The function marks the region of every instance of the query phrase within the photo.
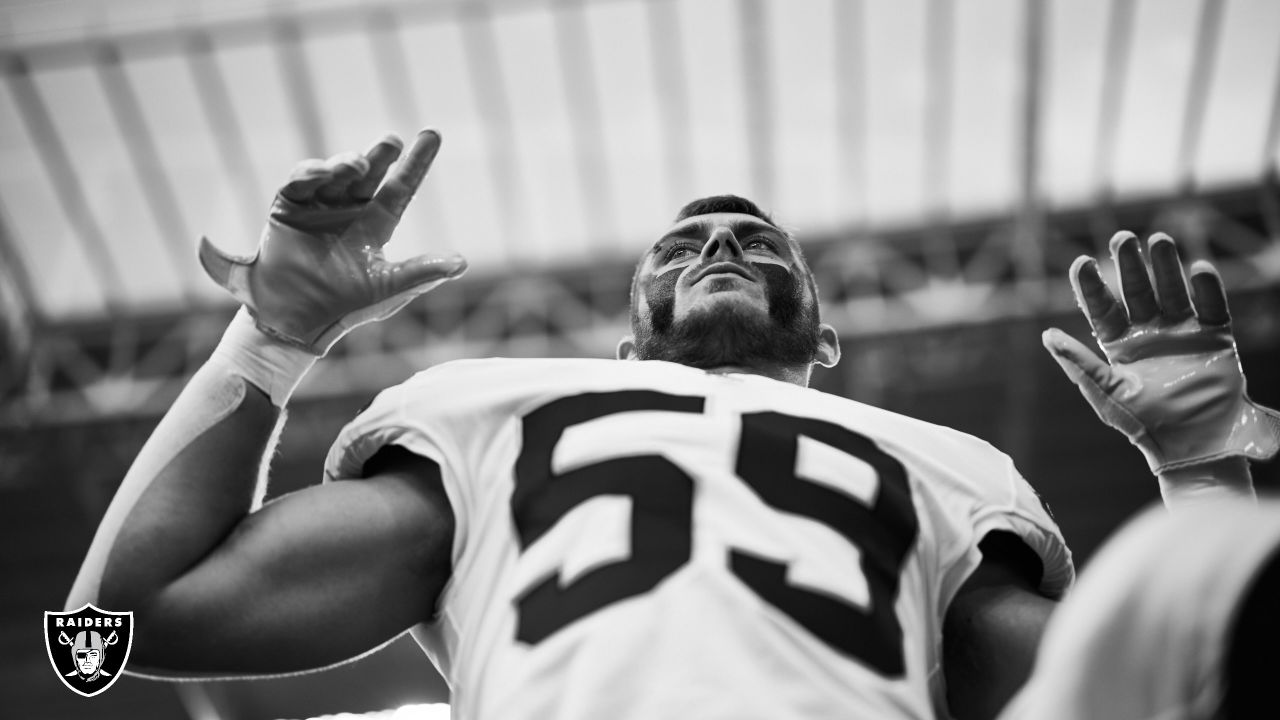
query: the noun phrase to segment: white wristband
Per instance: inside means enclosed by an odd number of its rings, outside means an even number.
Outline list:
[[[243,378],[269,395],[274,406],[283,408],[293,392],[317,358],[311,353],[273,338],[259,330],[254,319],[246,308],[242,306],[228,327],[210,359],[210,363],[218,363],[234,374]]]
[[[1257,501],[1247,460],[1242,457],[1228,457],[1196,465],[1163,471],[1158,478],[1163,503],[1171,510],[1183,507],[1225,500],[1230,501]]]

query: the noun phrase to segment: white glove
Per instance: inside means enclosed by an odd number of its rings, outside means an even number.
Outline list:
[[[439,150],[441,138],[434,130],[422,130],[404,160],[387,176],[404,145],[397,137],[387,136],[363,155],[348,153],[300,164],[275,199],[257,251],[252,257],[232,257],[203,238],[198,255],[207,273],[247,308],[260,331],[316,355],[324,355],[338,339],[359,325],[389,317],[418,295],[464,273],[467,264],[461,256],[421,256],[398,262],[387,262],[382,251]]]
[[[1079,342],[1056,328],[1045,331],[1042,340],[1047,349],[1104,422],[1122,432],[1143,452],[1152,471],[1158,474],[1227,457],[1270,458],[1280,449],[1280,414],[1255,404],[1247,396],[1245,382],[1231,329],[1225,291],[1217,271],[1204,260],[1192,264],[1190,282],[1195,302],[1193,307],[1177,249],[1170,236],[1160,233],[1150,236],[1148,247],[1150,275],[1137,236],[1120,231],[1110,241],[1124,303],[1119,303],[1101,278],[1095,260],[1082,256],[1073,263],[1069,274],[1078,303],[1091,324],[1109,365]]]

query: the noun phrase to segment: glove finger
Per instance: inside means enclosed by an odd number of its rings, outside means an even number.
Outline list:
[[[236,299],[245,304],[252,305],[248,285],[248,269],[256,260],[256,255],[252,257],[231,256],[213,245],[207,237],[202,237],[198,249],[198,257],[202,266],[211,279],[220,286],[229,291]]]
[[[425,286],[458,277],[464,273],[467,267],[466,259],[457,254],[449,256],[424,255],[393,263],[386,263],[381,270],[387,277],[389,292],[388,297],[414,290],[424,292],[430,288]]]
[[[1149,322],[1159,316],[1160,310],[1138,239],[1133,233],[1122,231],[1115,234],[1110,241],[1110,251],[1116,266],[1119,287],[1131,322],[1136,324]]]
[[[372,199],[376,190],[383,180],[392,163],[398,158],[403,150],[403,141],[394,135],[387,135],[378,141],[365,155],[369,165],[369,169],[364,176],[353,183],[349,191],[350,198],[358,202],[366,202]]]
[[[347,152],[330,158],[325,162],[331,173],[330,179],[315,189],[315,199],[322,203],[333,205],[348,205],[354,202],[348,194],[350,187],[369,171],[370,163],[364,156],[353,152]]]
[[[1069,271],[1069,277],[1078,305],[1089,321],[1098,340],[1105,343],[1120,337],[1127,329],[1129,324],[1128,317],[1123,307],[1115,298],[1101,277],[1095,260],[1087,256],[1080,256],[1073,263]]]
[[[442,137],[434,130],[427,129],[420,132],[406,157],[401,161],[382,186],[376,192],[372,202],[380,207],[394,220],[398,221],[429,170],[440,148]],[[383,243],[389,238],[389,233],[381,237]]]
[[[1086,379],[1101,388],[1107,388],[1114,385],[1113,372],[1110,366],[1077,340],[1056,328],[1051,328],[1042,333],[1042,344],[1071,380],[1078,385]]]
[[[1190,282],[1194,296],[1195,309],[1200,322],[1205,325],[1223,326],[1229,325],[1231,320],[1224,286],[1222,280],[1215,267],[1207,261],[1198,260],[1192,263]]]
[[[1156,233],[1148,239],[1148,253],[1162,314],[1166,321],[1176,323],[1192,317],[1194,313],[1181,261],[1176,244],[1171,237],[1163,233]]]
[[[282,197],[297,203],[308,203],[313,200],[315,190],[331,178],[331,172],[323,159],[307,159],[295,165],[286,184],[280,188],[279,193]]]

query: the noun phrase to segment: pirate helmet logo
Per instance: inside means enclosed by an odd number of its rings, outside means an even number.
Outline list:
[[[87,603],[75,612],[56,612],[46,611],[44,624],[46,647],[53,668],[64,684],[73,691],[86,697],[92,697],[105,691],[118,679],[127,661],[131,649],[133,630],[133,613],[104,611]]]

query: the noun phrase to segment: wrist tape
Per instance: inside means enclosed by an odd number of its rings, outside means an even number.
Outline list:
[[[283,408],[294,391],[316,360],[316,356],[300,348],[286,344],[261,332],[246,307],[241,307],[213,352],[210,362],[233,374],[243,378],[269,395],[274,406]]]

